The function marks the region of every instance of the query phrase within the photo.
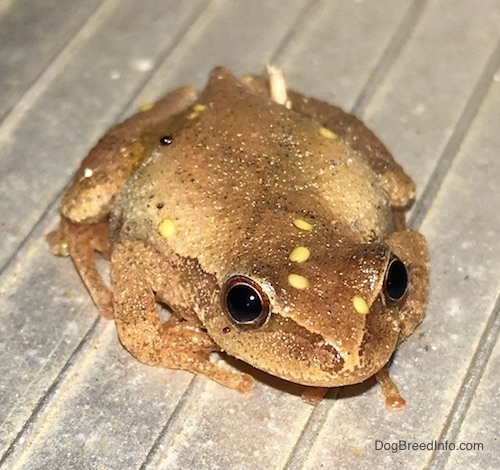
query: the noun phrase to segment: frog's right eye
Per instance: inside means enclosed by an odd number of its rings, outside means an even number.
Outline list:
[[[231,322],[237,326],[255,328],[262,326],[270,316],[270,303],[268,298],[259,285],[251,279],[245,276],[238,275],[230,278],[224,284],[221,294],[221,303],[224,310]]]

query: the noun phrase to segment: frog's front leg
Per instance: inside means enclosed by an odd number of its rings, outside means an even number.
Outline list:
[[[210,353],[221,351],[200,323],[192,320],[193,316],[183,315],[184,318],[173,317],[163,324],[157,312],[157,298],[166,301],[175,315],[177,304],[181,311],[186,308],[185,299],[191,297],[191,292],[184,293],[182,285],[176,285],[183,281],[175,269],[175,263],[169,263],[155,250],[138,241],[123,241],[114,245],[111,262],[115,321],[120,341],[131,354],[143,363],[202,374],[223,385],[243,393],[252,390],[254,380],[250,375],[237,373],[226,370],[212,363],[209,358]],[[171,294],[165,292],[169,285]],[[200,281],[201,287],[205,283]]]
[[[109,319],[113,318],[112,294],[97,268],[95,257],[95,251],[100,252],[104,258],[109,259],[111,248],[108,221],[90,224],[75,224],[64,218],[62,218],[58,229],[48,234],[47,239],[53,253],[60,256],[70,256],[94,303],[103,317]]]
[[[391,411],[398,411],[404,409],[406,405],[406,401],[401,395],[397,386],[394,381],[390,378],[389,373],[389,368],[390,364],[386,364],[384,367],[375,374],[376,379],[380,386],[384,395],[386,408]]]
[[[109,212],[116,195],[138,167],[151,153],[153,148],[160,144],[160,138],[175,131],[183,121],[182,113],[196,100],[197,94],[193,87],[182,87],[168,94],[149,109],[138,113],[109,130],[83,161],[62,201],[60,227],[47,236],[53,254],[71,257],[78,271],[101,315],[107,318],[113,318],[112,295],[97,268],[94,252],[99,251],[108,259],[111,249],[108,225]]]

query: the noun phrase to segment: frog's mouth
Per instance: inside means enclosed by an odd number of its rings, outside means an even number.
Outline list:
[[[397,346],[400,335],[400,311],[407,299],[410,275],[405,263],[388,244],[379,242],[356,246],[342,253],[336,252],[336,259],[323,259],[324,253],[312,256],[298,267],[290,264],[307,282],[303,284],[291,280],[286,270],[279,271],[277,278],[271,280],[272,265],[266,273],[262,265],[249,267],[228,275],[221,284],[219,316],[210,314],[204,319],[209,333],[225,352],[269,373],[304,385],[325,386],[339,386],[357,383],[371,376],[387,363]]]
[[[373,375],[389,361],[398,343],[399,335],[399,326],[394,315],[388,315],[386,307],[379,296],[370,306],[370,313],[362,317],[358,327],[348,335],[345,329],[339,329],[337,334],[331,334],[328,339],[322,335],[311,333],[308,328],[297,324],[297,328],[301,329],[305,342],[309,343],[309,354],[301,358],[296,356],[297,365],[282,374],[283,378],[306,385],[328,387],[351,385],[367,379]]]
[[[348,335],[345,328],[338,328],[327,336],[311,331],[310,325],[299,324],[292,316],[286,317],[273,311],[261,326],[252,325],[249,318],[240,318],[242,324],[236,325],[228,319],[228,315],[209,315],[205,320],[210,335],[225,352],[257,368],[286,380],[305,385],[326,387],[343,386],[361,382],[376,373],[390,358],[397,344],[399,331],[391,315],[388,315],[384,304],[378,296],[370,306],[370,315],[357,314],[358,324]],[[242,286],[241,279],[232,279],[231,285]],[[259,303],[250,289],[246,294]],[[256,316],[256,322],[262,322],[262,317]],[[250,284],[242,284],[246,288]]]

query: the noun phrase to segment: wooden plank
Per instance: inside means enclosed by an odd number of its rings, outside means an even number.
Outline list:
[[[0,210],[6,222],[0,226],[0,237],[3,241],[0,251],[0,266],[4,265],[67,182],[84,156],[107,127],[116,121],[126,104],[152,73],[154,66],[182,36],[185,29],[204,8],[204,1],[197,0],[183,6],[175,1],[152,0],[146,9],[135,1],[108,0],[57,58],[4,121],[0,129],[2,184],[0,188]],[[136,38],[147,30],[141,42]]]
[[[93,0],[81,2],[76,5],[64,0],[47,0],[43,2],[34,2],[30,0],[18,0],[9,5],[0,5],[0,34],[2,47],[0,49],[0,63],[2,67],[2,72],[0,76],[0,91],[2,98],[0,102],[0,121],[4,118],[11,108],[16,105],[23,95],[51,62],[79,30],[100,3],[100,0]]]
[[[500,248],[495,240],[500,224],[495,214],[500,204],[500,196],[490,175],[500,174],[500,163],[494,155],[498,144],[498,134],[490,125],[498,119],[498,86],[495,82],[488,98],[496,96],[496,100],[486,99],[466,140],[422,226],[431,247],[432,258],[431,293],[428,314],[418,331],[399,351],[392,369],[394,377],[408,401],[408,407],[403,413],[389,415],[374,405],[380,396],[379,390],[373,388],[367,393],[332,405],[318,438],[310,448],[305,468],[317,468],[320,462],[335,461],[345,468],[355,461],[358,468],[372,468],[374,459],[384,468],[395,468],[403,463],[407,468],[423,468],[433,455],[432,449],[394,453],[390,450],[375,450],[376,441],[393,444],[400,440],[419,442],[440,441],[446,430],[447,422],[457,411],[454,406],[455,397],[459,394],[475,352],[482,347],[482,335],[500,291],[498,281],[500,274]],[[490,202],[486,207],[483,198]]]
[[[495,405],[499,387],[497,338],[500,250],[498,245],[500,196],[497,189],[499,135],[499,34],[500,4],[495,0],[485,0],[480,8],[467,0],[289,1],[285,10],[280,2],[224,0],[185,2],[106,0],[85,23],[83,13],[67,25],[59,25],[47,10],[37,19],[10,16],[26,7],[24,0],[0,5],[0,25],[54,24],[55,38],[28,31],[11,36],[10,52],[35,44],[48,52],[20,77],[15,106],[0,126],[2,181],[0,188],[1,238],[0,261],[3,268],[0,287],[0,465],[10,468],[243,468],[425,468],[495,468],[499,457],[495,447],[499,416]],[[409,404],[403,413],[386,412],[379,388],[364,385],[336,390],[315,409],[300,400],[298,388],[260,374],[253,394],[241,395],[189,373],[151,368],[137,362],[119,346],[112,322],[96,321],[96,312],[69,260],[51,257],[42,236],[55,221],[55,199],[88,149],[117,117],[174,86],[189,82],[203,87],[208,71],[216,64],[228,65],[236,72],[261,71],[269,58],[284,67],[291,87],[358,111],[382,138],[415,179],[424,201],[414,219],[429,240],[432,254],[431,300],[424,324],[398,352],[392,372]],[[390,444],[400,439],[416,442],[445,439],[485,443],[484,453],[375,450],[376,441]],[[73,2],[61,2],[62,12],[70,11]],[[2,73],[9,54],[0,54]],[[69,43],[59,54],[62,37]]]
[[[0,260],[3,264],[9,258],[14,261],[2,272],[2,295],[0,301],[0,343],[6,345],[2,363],[2,383],[7,392],[0,402],[2,426],[1,451],[5,451],[19,432],[88,330],[97,315],[68,260],[56,259],[47,251],[44,235],[48,230],[47,224],[36,227],[31,239],[17,252],[20,243],[67,182],[80,160],[102,132],[118,115],[148,74],[141,62],[145,57],[152,63],[171,46],[176,37],[200,10],[201,2],[191,2],[189,8],[159,0],[149,3],[146,10],[136,2],[113,1],[104,3],[96,15],[70,44],[23,99],[24,104],[9,115],[0,128],[0,162],[3,167],[0,203],[2,245],[0,249]],[[136,37],[148,24],[148,37],[137,46]],[[166,37],[164,27],[170,28],[172,34]],[[102,60],[96,61],[96,51],[100,51]]]

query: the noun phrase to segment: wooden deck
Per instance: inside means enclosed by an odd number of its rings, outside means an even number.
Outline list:
[[[500,226],[500,1],[496,0],[313,0],[263,1],[87,0],[80,2],[65,0],[0,0],[0,381],[0,466],[7,469],[131,469],[136,468],[195,469],[381,469],[418,468],[443,469],[500,468],[499,346]],[[82,158],[110,125],[178,84],[190,83],[202,87],[212,66],[225,65],[238,74],[263,71],[268,60],[284,69],[290,87],[353,111],[372,127],[418,184],[418,200],[411,213],[410,225],[424,233],[432,249],[431,291],[427,316],[417,332],[399,349],[391,371],[409,405],[403,413],[386,412],[379,387],[357,386],[336,390],[316,408],[303,403],[298,395],[270,385],[263,373],[253,394],[243,396],[190,373],[149,368],[135,361],[118,343],[113,323],[101,320],[70,261],[50,255],[44,237],[56,225],[60,197]],[[393,446],[400,441],[423,443],[483,444],[481,450],[376,450],[380,442]]]

